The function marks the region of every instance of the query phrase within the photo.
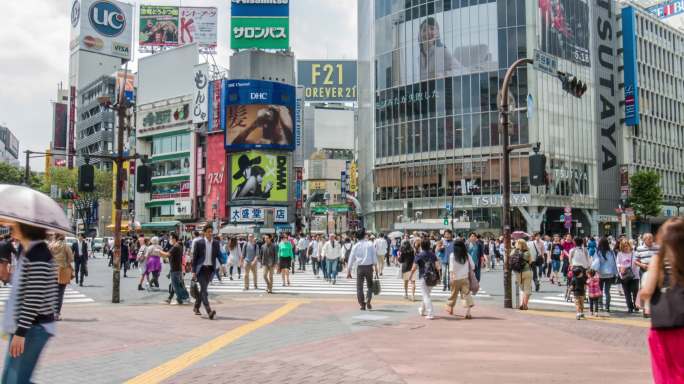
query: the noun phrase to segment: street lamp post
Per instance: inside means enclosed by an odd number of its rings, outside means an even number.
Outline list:
[[[511,179],[510,172],[510,152],[514,149],[510,145],[509,131],[510,127],[508,92],[510,82],[515,73],[517,67],[533,63],[533,59],[525,58],[515,61],[508,69],[504,78],[500,93],[500,103],[499,110],[501,115],[501,119],[503,147],[503,180],[502,225],[503,229],[505,253],[504,256],[504,308],[512,308],[512,284],[511,271],[509,263],[509,257],[511,250],[511,226],[510,197],[511,193],[510,186]]]

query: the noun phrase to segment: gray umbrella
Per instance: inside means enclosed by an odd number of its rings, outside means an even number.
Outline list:
[[[36,190],[23,186],[0,184],[0,221],[11,222],[17,222],[47,229],[51,231],[68,234],[73,233],[70,222],[68,220],[62,207],[50,197]]]

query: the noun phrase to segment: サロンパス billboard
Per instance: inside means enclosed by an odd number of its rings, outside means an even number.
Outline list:
[[[246,49],[250,48],[273,49],[289,49],[289,19],[286,17],[231,17],[231,49]]]
[[[308,101],[356,101],[357,62],[353,60],[299,60],[297,64],[297,77],[298,85],[304,86],[304,99]]]
[[[294,149],[295,128],[294,123],[296,98],[295,93],[295,87],[281,83],[253,80],[227,80],[224,84],[225,115],[226,149],[245,149],[264,148],[290,150]]]
[[[141,47],[170,46],[174,46],[178,45],[178,38],[179,8],[174,6],[162,6],[140,5],[139,44]]]
[[[270,153],[259,151],[248,151],[250,152],[235,153],[231,154],[231,200],[251,200],[273,202],[283,202],[288,201],[289,171],[289,158],[287,154]]]

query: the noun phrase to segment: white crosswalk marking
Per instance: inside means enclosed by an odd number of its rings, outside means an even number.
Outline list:
[[[274,273],[274,293],[301,294],[342,295],[356,295],[356,278],[346,279],[346,273],[338,273],[337,284],[333,285],[324,280],[322,272],[318,274],[321,278],[315,278],[309,265],[305,272],[297,271],[294,275],[290,275],[291,286],[282,287],[282,278]],[[404,296],[403,280],[397,276],[398,267],[386,267],[383,274],[380,278],[381,282],[381,296]],[[209,287],[209,293],[216,294],[243,293],[244,275],[240,281],[234,273],[234,280],[224,278],[219,282],[216,278]],[[449,292],[442,291],[442,284],[433,288],[432,297],[438,297],[445,298],[450,296]],[[264,292],[265,284],[261,268],[257,274],[257,283],[260,289],[256,292]],[[488,298],[492,297],[481,289],[475,297],[480,298]],[[253,288],[254,283],[250,280],[250,290],[244,293],[254,292]],[[416,297],[420,297],[420,288],[416,286]],[[409,296],[412,290],[409,286]]]
[[[83,294],[78,291],[67,286],[65,292],[64,298],[63,305],[76,304],[81,304],[94,303],[95,301]],[[0,287],[0,308],[4,307],[8,298],[9,300],[11,285]]]
[[[574,302],[565,300],[565,295],[560,293],[558,294],[552,294],[546,295],[541,298],[535,298],[534,292],[529,301],[530,304],[542,304],[546,306],[557,306],[565,308],[570,307],[574,308],[575,306]],[[621,295],[622,289],[618,286],[611,286],[611,309],[627,311],[627,306],[625,298]],[[589,303],[585,302],[585,310],[589,309]],[[604,302],[605,304],[605,297]]]

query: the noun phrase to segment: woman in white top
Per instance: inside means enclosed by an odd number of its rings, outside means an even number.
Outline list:
[[[147,248],[149,245],[149,241],[142,236],[138,238],[140,247],[139,248],[136,261],[137,261],[141,275],[139,282],[138,289],[140,291],[146,290],[143,287],[143,282],[146,281],[149,285],[149,274],[146,270],[146,260]]]
[[[236,266],[238,274],[238,279],[241,279],[241,272],[240,261],[242,258],[242,250],[240,246],[236,237],[231,237],[228,242],[226,246],[228,254],[228,258],[229,272],[230,280],[233,280],[233,271]]]
[[[447,302],[446,311],[453,316],[453,310],[460,294],[467,312],[464,318],[469,319],[473,318],[470,312],[474,304],[470,289],[469,276],[469,272],[475,268],[467,252],[467,248],[463,240],[458,239],[454,243],[454,250],[449,257],[451,289],[451,295]]]
[[[574,241],[576,246],[570,252],[571,264],[573,267],[577,266],[581,266],[586,270],[590,269],[592,262],[587,250],[584,246],[584,240],[580,237],[575,237]]]
[[[326,280],[333,285],[336,284],[336,279],[338,271],[337,269],[339,260],[342,256],[342,247],[340,243],[336,240],[336,236],[334,234],[330,234],[329,239],[323,246],[322,251],[322,255],[325,261],[326,275]]]

